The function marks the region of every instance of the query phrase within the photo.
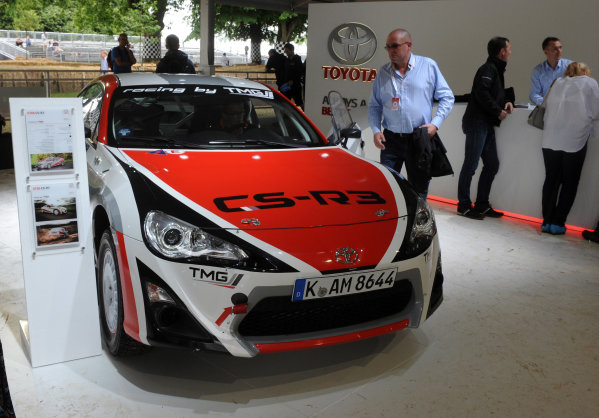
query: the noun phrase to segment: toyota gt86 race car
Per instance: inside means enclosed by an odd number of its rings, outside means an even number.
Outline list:
[[[132,353],[147,344],[218,350],[245,357],[264,353],[338,344],[418,326],[441,304],[443,275],[435,222],[431,209],[400,175],[331,143],[293,104],[268,86],[242,79],[188,75],[122,74],[101,76],[80,93],[83,105],[100,312],[104,342],[113,355]]]
[[[64,158],[55,156],[56,157],[48,157],[41,161],[36,164],[36,168],[37,170],[48,169],[55,167],[62,166],[64,165]]]
[[[59,206],[49,205],[45,205],[41,207],[41,212],[46,213],[50,213],[55,215],[59,215],[67,213],[67,209],[65,207]]]

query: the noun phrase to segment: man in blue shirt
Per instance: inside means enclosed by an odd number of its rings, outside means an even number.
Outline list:
[[[530,91],[530,99],[533,104],[537,105],[541,104],[546,93],[554,80],[563,76],[567,67],[572,61],[561,57],[562,53],[562,45],[560,40],[555,37],[546,37],[542,44],[543,51],[547,57],[547,60],[535,66],[531,74]]]
[[[131,50],[131,45],[128,41],[128,37],[126,33],[121,33],[118,38],[119,46],[115,47],[111,50],[110,56],[112,65],[112,69],[114,74],[123,73],[131,73],[131,67],[136,63],[136,59],[133,54]]]
[[[388,53],[390,61],[381,67],[373,84],[369,105],[369,124],[373,132],[374,145],[381,150],[380,160],[382,164],[400,173],[405,161],[408,179],[420,194],[426,198],[429,180],[420,178],[416,164],[413,146],[413,133],[416,128],[427,128],[429,137],[433,137],[453,107],[454,96],[435,61],[429,58],[412,54],[412,39],[408,30],[397,28],[387,36],[385,47]],[[432,117],[433,100],[438,100],[438,106],[434,117]],[[381,132],[381,120],[383,129]]]

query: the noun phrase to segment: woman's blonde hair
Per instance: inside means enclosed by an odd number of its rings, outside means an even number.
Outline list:
[[[573,62],[568,65],[568,66],[564,74],[564,76],[570,77],[579,76],[590,76],[591,72],[591,70],[585,63],[579,62]]]

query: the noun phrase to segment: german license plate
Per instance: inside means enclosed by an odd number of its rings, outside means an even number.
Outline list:
[[[378,290],[393,287],[395,277],[396,273],[396,269],[385,269],[381,270],[364,272],[355,272],[343,275],[303,279],[296,279],[292,300],[297,301],[340,296]]]

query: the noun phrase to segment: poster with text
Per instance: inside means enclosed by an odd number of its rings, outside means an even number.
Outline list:
[[[56,174],[73,171],[73,123],[71,110],[66,108],[43,108],[39,109],[25,109],[25,115],[27,138],[30,161],[30,174]]]

